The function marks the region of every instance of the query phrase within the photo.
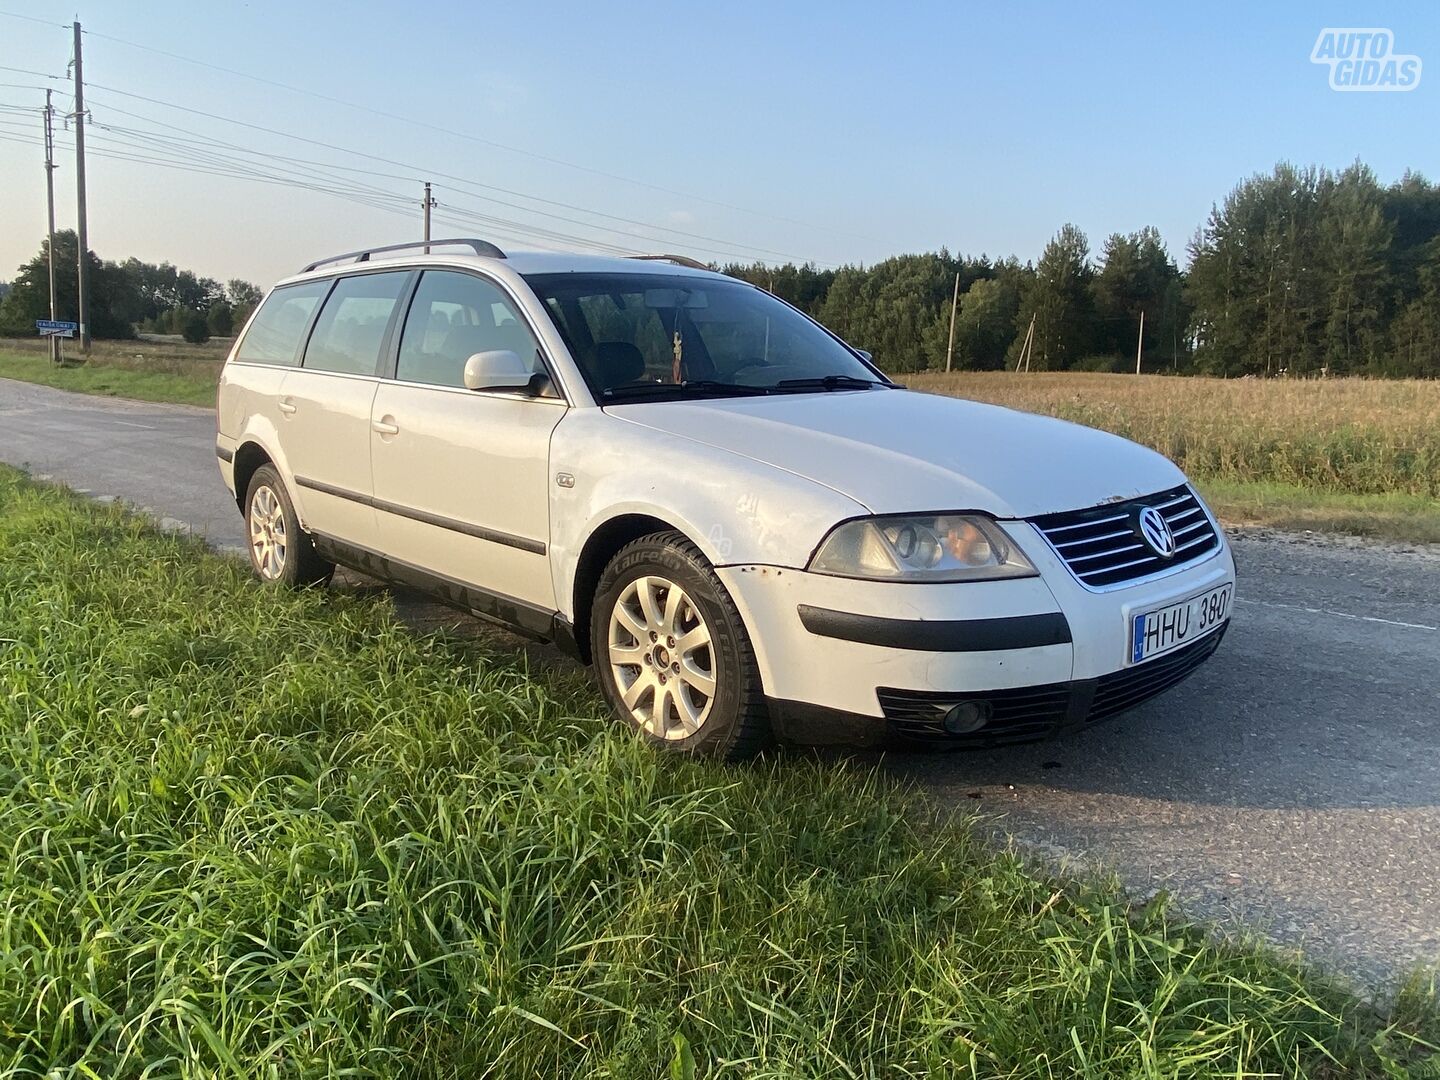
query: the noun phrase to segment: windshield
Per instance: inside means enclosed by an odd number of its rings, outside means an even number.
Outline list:
[[[818,324],[760,289],[736,280],[673,274],[562,274],[528,275],[526,279],[548,310],[599,401],[696,396],[863,390],[885,385],[884,377]]]

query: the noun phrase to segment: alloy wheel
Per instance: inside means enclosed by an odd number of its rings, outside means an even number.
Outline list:
[[[251,499],[249,519],[250,542],[255,565],[261,577],[268,581],[278,580],[284,572],[287,553],[287,537],[284,511],[278,496],[269,486],[256,487]]]
[[[705,725],[716,696],[716,665],[710,629],[696,604],[678,584],[659,576],[643,576],[627,585],[615,602],[609,621],[608,661],[624,706],[643,730],[654,737],[669,740],[687,739]]]

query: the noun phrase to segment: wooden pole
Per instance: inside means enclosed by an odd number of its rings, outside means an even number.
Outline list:
[[[424,196],[422,201],[424,253],[429,254],[431,249],[429,242],[431,238],[431,212],[438,204],[432,197],[431,183],[427,181],[424,185]]]
[[[952,299],[952,310],[949,331],[949,341],[947,349],[946,372],[951,371],[952,366],[955,330],[956,324],[956,315],[958,307],[958,296],[960,281],[960,273],[956,272],[954,291]]]
[[[56,299],[54,184],[53,174],[56,167],[54,160],[52,91],[47,89],[44,116],[44,135],[46,162],[47,210],[47,237],[49,304],[49,318],[53,321],[58,318]],[[59,335],[51,337],[49,344],[52,364],[60,365],[63,359]]]
[[[1139,321],[1139,331],[1137,337],[1136,364],[1136,375],[1141,374],[1141,361],[1143,341],[1144,323],[1144,312],[1142,308]]]
[[[88,238],[85,156],[85,116],[81,25],[78,21],[73,23],[74,137],[76,156],[77,230],[77,245],[78,249],[77,274],[78,342],[81,353],[88,356],[91,346],[91,338],[88,309],[89,303]]]
[[[1024,364],[1024,370],[1028,372],[1029,368],[1029,352],[1032,344],[1035,316],[1032,312],[1032,318],[1027,328],[1026,335],[1022,344],[1022,351],[1017,359],[1016,372],[1020,371]]]

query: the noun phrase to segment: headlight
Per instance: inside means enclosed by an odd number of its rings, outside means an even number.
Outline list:
[[[976,515],[908,515],[855,520],[839,525],[826,537],[808,567],[811,571],[846,577],[915,582],[944,582],[977,581],[1036,576],[1035,567],[993,520]]]

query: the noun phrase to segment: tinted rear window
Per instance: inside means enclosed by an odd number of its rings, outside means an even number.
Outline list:
[[[241,340],[235,359],[255,363],[292,366],[297,363],[302,338],[317,305],[332,285],[329,279],[276,288],[264,302]]]

